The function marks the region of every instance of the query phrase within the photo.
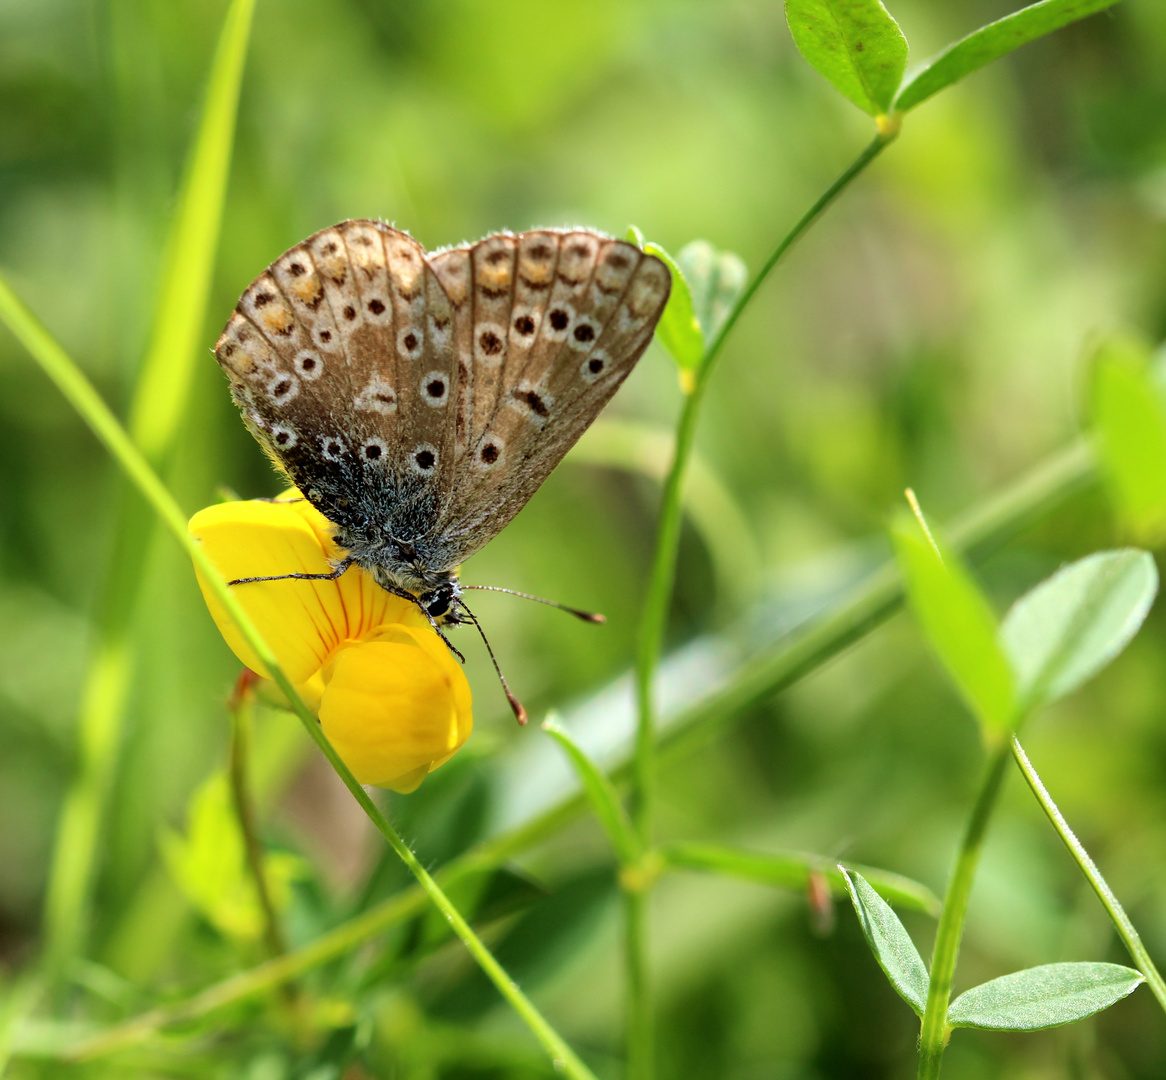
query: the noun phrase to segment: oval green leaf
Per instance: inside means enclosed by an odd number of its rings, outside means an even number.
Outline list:
[[[955,999],[949,1009],[947,1019],[950,1026],[993,1030],[1032,1031],[1068,1024],[1099,1012],[1131,993],[1145,978],[1136,970],[1116,964],[1079,962],[1042,965],[995,979],[969,990]]]
[[[1093,554],[1065,567],[1020,598],[1005,617],[1000,638],[1015,673],[1022,701],[1027,710],[1056,700],[1071,692],[1115,658],[1139,629],[1155,598],[1159,576],[1150,554],[1132,548]]]
[[[894,103],[896,111],[905,112],[987,64],[1025,44],[1114,4],[1118,0],[1042,0],[983,27],[950,46],[911,77],[902,89]]]
[[[839,866],[868,944],[891,984],[921,1018],[926,1007],[929,979],[928,972],[913,942],[895,913],[862,876],[855,871]]]
[[[892,534],[898,562],[904,577],[908,597],[928,640],[980,724],[985,736],[996,738],[1010,730],[1014,719],[1015,701],[1012,672],[998,638],[997,623],[990,605],[955,554],[941,546],[937,549],[914,517],[904,514],[895,523]]]
[[[888,113],[899,88],[908,58],[908,44],[898,25],[879,0],[785,0],[786,17],[792,36],[803,57],[841,93],[859,108],[873,116]]]

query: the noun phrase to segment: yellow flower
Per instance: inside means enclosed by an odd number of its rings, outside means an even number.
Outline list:
[[[364,570],[354,567],[334,581],[287,580],[234,586],[235,593],[305,702],[316,712],[325,735],[360,782],[408,793],[460,748],[472,731],[471,694],[464,672],[415,604],[385,592]],[[327,573],[341,553],[331,538],[333,526],[306,501],[276,502],[241,501],[214,505],[195,514],[188,526],[225,580],[293,573]],[[200,575],[199,584],[212,616],[235,656],[261,676],[269,675]]]

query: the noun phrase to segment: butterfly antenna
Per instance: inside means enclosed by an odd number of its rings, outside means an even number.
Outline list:
[[[552,600],[511,589],[502,587],[482,585],[462,585],[462,590],[471,589],[501,592],[538,602],[566,612],[586,622],[601,624],[606,623],[606,617],[602,614],[583,611]]]
[[[507,699],[519,725],[526,725],[528,718],[526,710],[511,690],[505,678],[490,644],[477,618],[463,601],[459,601],[459,605],[476,628],[484,643]]]

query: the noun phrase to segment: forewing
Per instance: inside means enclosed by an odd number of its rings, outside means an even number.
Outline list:
[[[247,289],[216,347],[216,355],[231,381],[233,394],[255,436],[312,501],[334,522],[360,525],[379,515],[386,499],[424,501],[432,521],[440,514],[454,460],[450,403],[457,398],[456,373],[447,344],[452,311],[419,243],[380,222],[350,221],[320,232],[285,253]]]
[[[487,542],[516,514],[602,409],[647,347],[668,297],[671,281],[665,264],[635,247],[582,229],[568,232],[538,231],[515,237],[489,237],[470,250],[474,392],[469,407],[469,438],[456,463],[453,494],[438,529],[449,546],[451,561],[460,561]],[[505,341],[482,366],[483,338],[492,346],[504,327]],[[508,290],[490,271],[504,272],[509,265]],[[512,264],[495,256],[498,251],[514,254]],[[500,322],[505,296],[507,323]]]

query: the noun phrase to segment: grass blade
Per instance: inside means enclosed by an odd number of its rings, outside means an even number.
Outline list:
[[[622,865],[631,865],[639,857],[640,846],[627,814],[611,781],[571,738],[567,731],[558,724],[553,717],[549,717],[541,726],[566,752],[581,781],[585,793]]]
[[[686,842],[666,846],[660,853],[671,868],[704,871],[796,891],[807,890],[811,873],[821,873],[836,896],[848,895],[843,874],[832,859],[818,855],[789,851],[762,853],[713,844]],[[901,907],[921,911],[934,916],[938,914],[941,905],[938,897],[924,885],[892,872],[856,864],[847,864],[846,869],[860,873],[881,897]]]
[[[234,0],[228,11],[210,71],[206,99],[167,245],[167,258],[155,312],[152,339],[140,373],[131,411],[131,432],[147,461],[157,467],[167,458],[177,438],[205,316],[230,165],[239,94],[255,0]],[[96,617],[96,644],[87,666],[78,720],[80,769],[64,800],[56,836],[46,899],[46,965],[54,982],[84,947],[98,839],[119,750],[123,715],[134,663],[129,631],[140,583],[139,554],[155,524],[152,515],[123,487],[115,501],[114,543]],[[26,311],[13,313],[36,339],[35,320]],[[51,355],[56,343],[39,339],[36,346]],[[79,410],[94,403],[69,398]],[[7,304],[21,306],[9,293]],[[35,342],[23,339],[32,352]]]

